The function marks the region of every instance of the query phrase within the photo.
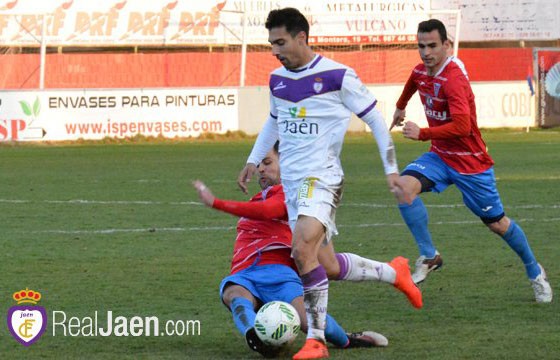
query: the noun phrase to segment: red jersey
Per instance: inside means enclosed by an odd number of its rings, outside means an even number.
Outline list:
[[[463,63],[455,57],[449,57],[435,76],[428,75],[424,64],[417,64],[408,80],[396,107],[403,110],[414,93],[418,91],[422,102],[429,126],[429,128],[421,129],[420,140],[431,140],[431,151],[439,155],[445,163],[460,173],[465,174],[475,174],[483,172],[493,166],[493,160],[487,152],[485,144],[481,136],[477,123],[475,100]]]
[[[234,250],[231,268],[231,275],[250,266],[259,258],[258,265],[275,264],[283,264],[296,269],[295,264],[291,256],[291,230],[288,223],[288,218],[283,189],[281,185],[274,185],[260,192],[251,198],[249,202],[230,201],[215,199],[212,207],[240,217],[237,226],[237,236],[234,246]]]

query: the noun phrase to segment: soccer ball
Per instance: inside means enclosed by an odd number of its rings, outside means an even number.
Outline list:
[[[280,347],[289,344],[295,340],[300,328],[300,318],[295,308],[291,305],[285,302],[279,301],[271,301],[262,306],[256,315],[254,328],[258,337],[266,344],[275,347]]]

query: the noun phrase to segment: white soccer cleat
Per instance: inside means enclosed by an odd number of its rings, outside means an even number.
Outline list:
[[[536,302],[541,303],[548,303],[552,302],[553,294],[552,289],[547,279],[546,273],[543,267],[539,264],[538,264],[541,270],[541,273],[534,280],[530,280],[534,291]]]
[[[384,347],[388,346],[389,341],[385,336],[379,333],[372,331],[362,331],[364,332],[346,333],[349,339],[349,343],[347,348],[353,348],[376,347]]]
[[[443,265],[443,261],[439,253],[436,250],[434,258],[428,259],[423,255],[418,258],[415,265],[415,270],[412,275],[412,279],[416,285],[425,280],[429,273],[438,269]]]

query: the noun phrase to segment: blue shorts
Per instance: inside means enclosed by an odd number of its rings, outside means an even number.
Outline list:
[[[290,303],[297,297],[303,296],[303,286],[299,276],[293,269],[285,265],[270,264],[268,265],[253,265],[232,275],[225,277],[220,284],[220,298],[223,298],[224,287],[228,284],[236,284],[245,288],[263,304],[275,300]]]
[[[497,221],[504,216],[504,211],[499,194],[497,190],[493,167],[481,173],[468,175],[461,174],[448,165],[436,154],[432,152],[427,152],[409,164],[404,170],[402,174],[408,174],[414,176],[413,173],[418,173],[424,176],[435,184],[430,191],[441,193],[451,184],[455,184],[462,194],[465,205],[476,215],[481,218],[484,223],[491,223]]]

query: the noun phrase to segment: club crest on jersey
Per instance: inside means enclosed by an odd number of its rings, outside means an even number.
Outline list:
[[[437,97],[438,97],[441,86],[441,84],[439,83],[434,83],[434,96]]]
[[[433,99],[428,95],[426,95],[426,103],[427,107],[431,109],[432,107],[433,109]]]
[[[313,85],[313,88],[316,93],[320,93],[323,88],[322,78],[316,76],[315,81]]]

